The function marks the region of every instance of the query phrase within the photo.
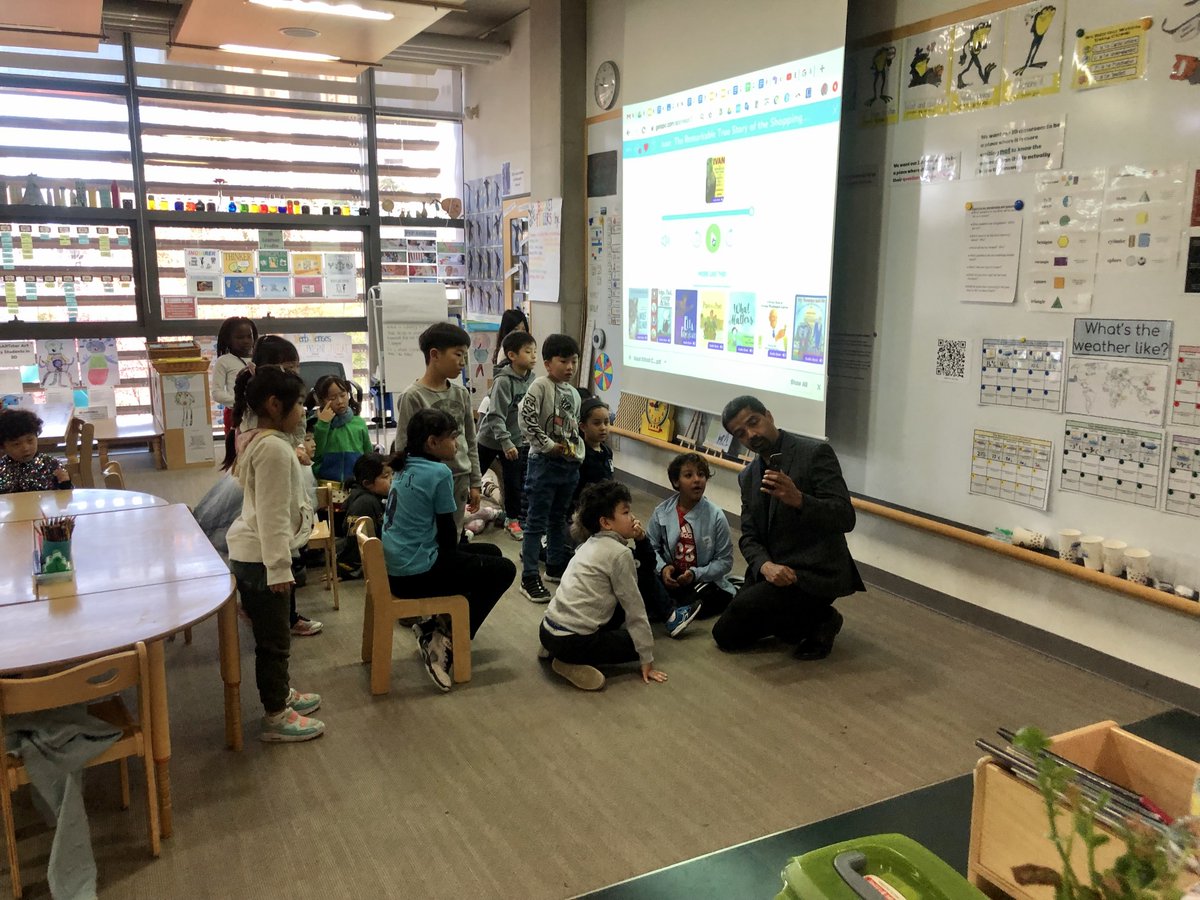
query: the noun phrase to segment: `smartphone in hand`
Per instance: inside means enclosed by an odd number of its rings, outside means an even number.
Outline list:
[[[765,456],[764,465],[765,469],[769,471],[778,471],[781,467],[782,454],[777,452]]]

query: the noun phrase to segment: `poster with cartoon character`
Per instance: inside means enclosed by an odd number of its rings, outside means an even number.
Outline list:
[[[116,386],[120,381],[116,338],[84,338],[78,340],[79,360],[83,383],[92,387]]]
[[[1005,101],[1012,101],[1049,94],[1057,93],[1060,89],[1065,15],[1065,4],[1060,2],[1061,9],[1046,2],[1033,2],[1008,10],[1009,23],[1004,56],[1005,78],[1003,92]]]
[[[1005,42],[1005,16],[1002,11],[991,15],[954,25],[952,53],[953,72],[950,82],[950,111],[957,112],[998,105],[1001,98],[1002,65]]]
[[[165,425],[166,429],[192,428],[198,419],[203,420],[203,412],[197,412],[204,400],[204,374],[166,375],[163,380]]]
[[[950,73],[950,62],[952,27],[946,28],[907,37],[901,59],[900,82],[903,86],[902,103],[903,117],[905,121],[941,115],[947,112],[949,100],[948,93],[948,77]]]
[[[79,382],[78,358],[75,341],[70,339],[37,340],[37,358],[39,382],[43,388],[71,388]]]
[[[895,124],[898,119],[898,100],[900,93],[900,79],[903,67],[897,64],[899,42],[889,42],[862,51],[854,56],[853,71],[855,78],[855,98],[860,125]]]

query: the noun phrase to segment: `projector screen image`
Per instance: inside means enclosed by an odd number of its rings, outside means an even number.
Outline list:
[[[820,415],[806,430],[823,433],[830,285],[843,62],[843,51],[839,49],[623,108],[623,357],[625,366],[646,371],[631,380],[651,397],[712,411],[737,394],[756,391],[815,401]],[[699,385],[683,379],[703,379],[715,384]]]

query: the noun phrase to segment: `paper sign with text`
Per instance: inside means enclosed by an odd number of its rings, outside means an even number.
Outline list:
[[[1171,356],[1173,322],[1167,320],[1103,319],[1079,318],[1074,321],[1072,354],[1080,356],[1099,356],[1159,360],[1169,360]]]

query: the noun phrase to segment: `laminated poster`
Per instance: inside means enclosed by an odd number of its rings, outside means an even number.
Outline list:
[[[889,125],[898,122],[901,68],[896,63],[901,48],[899,42],[891,42],[861,51],[853,57],[856,92],[855,100],[859,124],[864,125]]]
[[[1139,79],[1145,76],[1148,35],[1152,20],[1148,17],[1088,31],[1076,39],[1073,61],[1072,86],[1079,91],[1109,86]]]
[[[952,76],[950,80],[950,108],[953,113],[998,105],[1001,95],[1006,16],[1002,11],[993,15],[957,24],[953,28],[952,61]]]
[[[1039,0],[1008,10],[1007,36],[1005,41],[1003,94],[1006,102],[1057,93],[1060,89],[1066,12],[1065,3],[1050,4]]]
[[[901,103],[904,121],[946,114],[949,107],[948,81],[950,72],[950,60],[952,29],[948,27],[942,29],[908,37],[905,41],[901,73],[903,88]]]

